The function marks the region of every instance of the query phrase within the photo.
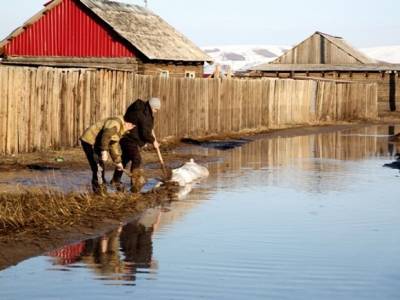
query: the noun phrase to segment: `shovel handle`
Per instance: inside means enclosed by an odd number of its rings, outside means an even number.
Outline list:
[[[161,152],[158,146],[156,147],[155,147],[158,157],[159,160],[162,167],[163,172],[165,177],[167,178],[168,176],[168,172],[167,172],[163,158],[161,154]],[[152,133],[155,140],[156,141],[157,141],[154,131],[154,129]]]
[[[121,171],[130,177],[132,177],[132,173],[127,170],[125,168],[121,170]],[[116,167],[117,167],[117,163],[116,165],[113,161],[113,165]]]
[[[130,177],[132,177],[132,173],[125,169],[122,169],[123,172]]]
[[[159,147],[156,147],[157,154],[161,165],[163,170],[164,175],[167,177],[168,175],[166,169],[165,164],[162,157]]]

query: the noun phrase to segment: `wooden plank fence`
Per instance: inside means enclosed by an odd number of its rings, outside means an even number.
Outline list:
[[[161,139],[171,137],[179,138],[188,136],[195,137],[217,134],[225,134],[247,130],[262,130],[300,124],[316,124],[327,121],[333,121],[377,118],[377,84],[321,82],[309,80],[271,79],[205,79],[165,78],[137,75],[131,72],[103,70],[79,69],[37,68],[0,66],[0,154],[20,153],[77,146],[80,135],[88,126],[100,119],[120,114],[137,98],[146,99],[152,96],[161,98],[162,108],[156,119],[156,133]]]

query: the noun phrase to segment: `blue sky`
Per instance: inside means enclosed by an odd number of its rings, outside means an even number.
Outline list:
[[[249,44],[290,45],[296,44],[317,30],[346,38],[350,43],[357,47],[365,47],[395,45],[400,45],[400,0],[335,0],[331,1],[315,0],[286,0],[282,1],[258,0],[148,0],[151,9],[200,46],[215,45]],[[0,38],[2,39],[31,16],[41,9],[42,5],[49,0],[15,0],[3,2],[0,12]],[[124,0],[124,2],[142,5],[145,0]]]

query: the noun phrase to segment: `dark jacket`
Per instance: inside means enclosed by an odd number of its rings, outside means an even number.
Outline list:
[[[154,137],[152,133],[154,126],[154,119],[152,111],[149,103],[138,99],[128,107],[125,116],[129,116],[129,118],[136,127],[130,131],[125,134],[123,138],[135,143],[136,144],[141,147],[148,143],[152,143],[155,141]]]

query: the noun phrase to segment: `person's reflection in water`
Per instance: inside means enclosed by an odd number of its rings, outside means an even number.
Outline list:
[[[152,259],[152,236],[154,231],[159,224],[161,211],[158,207],[148,210],[137,220],[122,227],[122,226],[98,238],[85,241],[81,248],[80,258],[74,260],[74,263],[79,262],[83,263],[98,275],[98,279],[105,280],[129,281],[131,282],[136,280],[136,273],[141,269],[148,269],[152,270],[157,269],[157,265],[156,261]],[[64,253],[64,250],[70,246],[66,246],[48,255],[56,257],[55,264],[61,263],[57,253]]]
[[[122,230],[122,225],[120,227],[98,238],[86,241],[85,244],[85,250],[82,254],[81,261],[93,270],[99,275],[101,279],[120,280],[131,280],[125,276],[124,270],[125,268],[120,256],[119,245],[119,237]]]
[[[128,224],[123,228],[120,239],[121,243],[121,249],[125,255],[125,263],[132,268],[131,273],[135,274],[137,269],[156,269],[157,265],[155,261],[152,260],[152,251],[153,247],[152,242],[152,236],[155,229],[158,226],[160,218],[160,209],[150,209],[145,212],[137,222]]]

